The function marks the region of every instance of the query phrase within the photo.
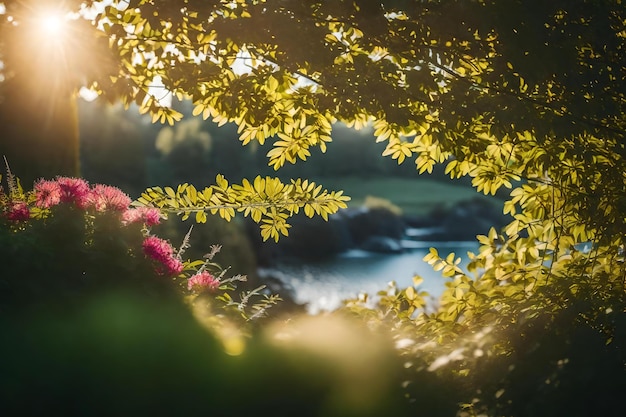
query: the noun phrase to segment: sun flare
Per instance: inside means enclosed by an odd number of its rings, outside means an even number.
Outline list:
[[[71,27],[70,16],[66,11],[54,9],[45,9],[34,14],[30,22],[30,33],[38,51],[39,57],[45,62],[47,67],[56,66],[60,68],[67,65],[68,51],[69,42],[71,42],[70,35]]]
[[[40,30],[45,34],[51,36],[57,36],[63,33],[65,20],[62,16],[58,15],[48,15],[40,18]]]

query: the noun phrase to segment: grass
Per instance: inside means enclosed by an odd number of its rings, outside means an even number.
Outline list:
[[[353,199],[348,203],[348,207],[357,207],[363,204],[368,196],[386,199],[401,209],[405,215],[424,215],[437,206],[451,206],[461,201],[476,198],[482,198],[499,205],[503,204],[500,200],[492,196],[486,196],[478,192],[470,186],[460,183],[439,181],[426,178],[419,178],[415,179],[387,177],[377,178],[344,177],[315,178],[317,183],[322,185],[329,190],[344,190],[344,193]]]

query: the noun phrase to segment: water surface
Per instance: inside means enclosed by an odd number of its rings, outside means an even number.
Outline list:
[[[452,251],[462,259],[460,267],[464,269],[469,261],[467,251],[477,252],[478,242],[431,242],[405,241],[405,246],[411,247],[407,251],[396,254],[384,254],[368,252],[360,250],[351,250],[332,259],[314,262],[307,262],[300,260],[286,260],[271,268],[263,268],[258,271],[261,276],[270,276],[279,280],[292,291],[295,301],[301,304],[307,304],[307,310],[312,314],[335,309],[341,305],[342,300],[355,297],[364,292],[373,295],[386,288],[388,282],[396,281],[401,288],[411,285],[413,276],[420,275],[424,280],[419,289],[427,291],[434,297],[439,296],[444,289],[446,280],[439,272],[435,272],[423,259],[428,253],[430,247],[435,247],[443,258]]]

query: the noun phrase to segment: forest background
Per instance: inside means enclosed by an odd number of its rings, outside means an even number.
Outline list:
[[[478,234],[486,234],[491,226],[502,226],[504,217],[492,214],[502,209],[506,192],[493,197],[475,193],[469,178],[451,179],[440,165],[429,175],[421,175],[409,164],[398,164],[395,160],[380,157],[386,145],[376,142],[371,125],[358,131],[339,124],[333,130],[333,140],[326,154],[315,148],[306,164],[287,165],[277,172],[266,163],[271,144],[242,146],[234,124],[219,126],[213,121],[191,116],[193,106],[188,102],[174,102],[174,108],[185,115],[183,120],[173,126],[154,125],[148,116],[139,114],[136,107],[126,110],[121,106],[81,100],[79,106],[82,175],[89,181],[114,185],[136,198],[147,188],[157,185],[174,187],[179,184],[188,183],[201,187],[211,183],[218,173],[235,182],[258,175],[265,176],[276,175],[284,181],[294,178],[308,178],[333,189],[343,189],[351,198],[349,208],[375,207],[383,211],[378,219],[362,225],[364,235],[387,215],[399,218],[387,225],[390,230],[377,233],[400,238],[411,219],[422,227],[437,226],[429,223],[431,217],[442,218],[457,205],[477,201],[488,207],[480,212],[486,219],[475,219],[475,224],[458,224],[459,228],[467,231],[436,238],[464,239],[471,240]],[[201,251],[218,242],[227,248],[216,256],[221,262],[232,267],[235,272],[254,275],[257,263],[266,264],[273,259],[257,259],[264,254],[259,249],[258,230],[243,218],[235,218],[231,224],[216,216],[211,216],[203,227],[194,230],[192,250]],[[339,242],[326,241],[327,250],[309,245],[298,252],[305,260],[336,255],[346,248]],[[189,226],[172,217],[168,235],[174,241],[181,241]],[[318,241],[334,238],[312,219],[299,221],[300,227],[308,227],[303,222],[315,225],[318,235],[303,238]],[[276,243],[271,241],[264,244],[271,253]],[[289,246],[289,237],[284,237],[280,244]]]

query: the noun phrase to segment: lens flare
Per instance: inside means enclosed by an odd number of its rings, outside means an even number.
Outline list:
[[[44,16],[40,18],[40,29],[44,35],[53,36],[58,36],[63,33],[65,20],[62,16],[53,14],[52,15]]]

